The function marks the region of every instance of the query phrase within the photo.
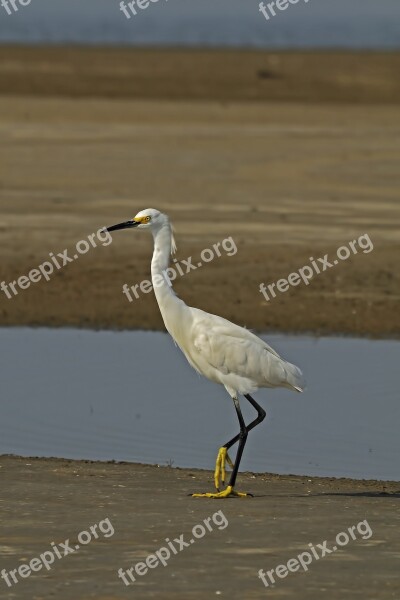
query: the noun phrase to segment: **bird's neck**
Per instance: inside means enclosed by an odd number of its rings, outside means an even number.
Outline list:
[[[172,232],[170,223],[166,222],[157,230],[153,232],[154,242],[154,250],[151,265],[151,273],[154,292],[166,327],[169,332],[179,344],[180,330],[183,325],[183,321],[187,308],[183,301],[178,298],[173,289],[167,270],[169,266],[170,260],[172,237]]]
[[[153,232],[154,244],[154,248],[151,266],[152,278],[156,275],[163,275],[166,270],[169,266],[170,260],[172,236],[172,232],[170,223],[166,221],[160,228]]]

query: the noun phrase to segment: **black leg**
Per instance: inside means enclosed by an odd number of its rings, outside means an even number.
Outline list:
[[[217,489],[217,493],[190,494],[194,497],[223,498],[227,497],[231,495],[236,496],[250,496],[252,495],[233,491],[239,469],[241,460],[248,435],[248,432],[254,428],[258,424],[264,420],[266,413],[250,395],[246,393],[245,397],[256,410],[258,414],[256,419],[251,422],[247,427],[244,421],[238,398],[233,398],[240,426],[240,433],[233,438],[221,448],[217,458],[215,473],[215,484]],[[235,463],[234,463],[228,487],[224,491],[219,492],[219,483],[221,471],[224,477],[225,469],[225,461],[227,458],[227,450],[239,440],[239,443]],[[229,464],[232,464],[229,459]]]
[[[239,468],[241,459],[246,442],[248,433],[241,411],[239,401],[237,398],[233,398],[240,426],[240,433],[238,434],[239,444],[236,458],[233,469],[231,475],[230,480],[228,485],[233,488],[235,484],[237,475]]]
[[[258,414],[257,418],[253,421],[246,427],[247,433],[251,431],[251,430],[265,419],[266,415],[265,410],[248,394],[243,395],[251,404],[256,410]],[[228,449],[238,441],[240,437],[240,434],[238,434],[228,442],[222,446]]]

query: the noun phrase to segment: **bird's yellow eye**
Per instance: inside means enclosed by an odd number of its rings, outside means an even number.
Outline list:
[[[146,216],[144,219],[145,224],[146,223],[150,222],[151,218],[150,216]]]

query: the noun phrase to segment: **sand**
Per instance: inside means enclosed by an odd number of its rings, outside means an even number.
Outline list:
[[[30,49],[8,47],[0,49],[0,123],[2,142],[0,149],[0,222],[1,280],[13,282],[66,248],[73,257],[76,244],[100,228],[133,217],[138,210],[151,206],[169,213],[176,229],[179,261],[190,257],[197,266],[201,251],[232,236],[237,250],[235,256],[222,255],[176,281],[176,290],[186,302],[258,330],[386,336],[398,336],[400,331],[398,251],[400,247],[399,216],[400,111],[394,70],[398,68],[398,54],[199,52],[44,48]],[[50,281],[36,282],[9,299],[0,291],[0,324],[163,329],[153,294],[140,293],[131,303],[122,292],[122,284],[137,285],[150,276],[151,236],[118,231],[109,247],[100,246],[54,273]],[[267,300],[260,292],[260,284],[274,284],[326,254],[335,259],[337,249],[367,233],[374,246],[373,252],[356,254],[314,277],[310,285],[300,284]],[[275,65],[276,78],[254,77],[261,64]],[[253,73],[254,88],[244,83]],[[299,68],[306,81],[299,83]]]
[[[212,490],[212,473],[205,471],[177,469],[155,466],[101,463],[47,459],[0,457],[2,488],[0,515],[2,526],[2,568],[8,572],[49,550],[52,542],[64,553],[60,544],[69,538],[71,548],[75,548],[80,533],[109,518],[97,531],[99,536],[61,559],[56,559],[50,571],[42,569],[8,588],[4,580],[0,580],[1,597],[7,599],[19,598],[32,600],[41,598],[115,600],[122,598],[199,599],[216,597],[238,599],[286,598],[300,600],[318,600],[322,598],[359,598],[363,600],[389,600],[399,597],[400,587],[398,560],[400,549],[398,531],[400,487],[398,483],[339,480],[245,473],[239,475],[238,488],[255,493],[253,498],[223,500],[193,499],[186,494]],[[166,544],[166,538],[172,541],[181,536],[188,545],[172,556],[165,566],[156,566],[127,586],[118,576],[119,569],[127,570]],[[307,571],[290,572],[267,588],[258,577],[259,570],[269,571],[310,550],[311,543],[320,558],[310,564]],[[191,545],[192,529],[222,510],[211,522],[212,529]],[[341,535],[337,551],[322,556],[321,546],[326,539],[328,551],[334,548],[337,534],[348,532],[349,542]],[[354,528],[355,539],[350,538],[348,529],[359,525],[360,533]],[[202,529],[196,529],[196,535],[202,535]]]

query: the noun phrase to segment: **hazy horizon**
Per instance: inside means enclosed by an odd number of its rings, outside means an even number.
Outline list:
[[[144,44],[195,46],[280,47],[385,48],[400,48],[400,2],[396,0],[382,0],[378,3],[374,0],[352,0],[351,4],[345,0],[311,0],[306,4],[300,0],[268,21],[259,13],[259,0],[225,0],[201,0],[162,0],[149,6],[146,10],[139,10],[135,17],[127,19],[120,9],[120,0],[85,0],[84,5],[81,0],[31,0],[31,4],[10,15],[0,5],[0,42],[35,43]]]

